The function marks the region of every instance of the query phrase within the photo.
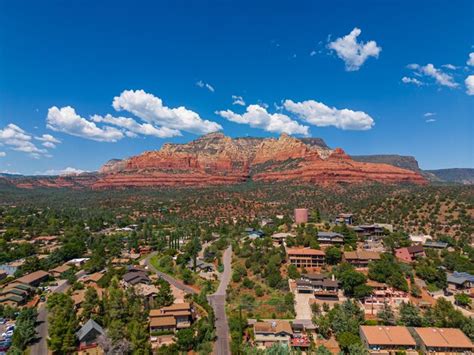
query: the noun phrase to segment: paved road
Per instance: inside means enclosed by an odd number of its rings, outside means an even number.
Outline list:
[[[160,271],[159,271],[151,264],[150,259],[157,253],[152,253],[146,257],[145,262],[149,269],[150,270],[154,271],[158,276],[174,286],[179,289],[187,293],[194,294],[198,293],[196,290],[189,286],[184,284],[182,281],[178,280],[171,276]]]
[[[230,338],[229,333],[229,328],[225,310],[225,306],[227,293],[226,290],[230,281],[231,274],[232,249],[230,245],[224,253],[223,258],[224,271],[222,272],[220,283],[216,292],[208,297],[208,300],[214,310],[215,318],[215,325],[217,337],[215,348],[215,353],[218,355],[226,355],[230,354],[230,347],[229,342]]]
[[[42,303],[38,309],[37,325],[36,329],[38,341],[31,345],[31,354],[38,355],[48,355],[48,348],[47,344],[48,332],[48,324],[47,320],[48,316],[48,312],[46,307],[46,303]],[[70,285],[66,280],[63,280],[58,283],[58,286],[51,290],[53,294],[54,293],[62,293],[66,292]]]

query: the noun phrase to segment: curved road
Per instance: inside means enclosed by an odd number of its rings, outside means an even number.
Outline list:
[[[163,279],[177,288],[187,293],[193,294],[197,294],[198,292],[190,286],[186,285],[181,281],[169,275],[158,270],[151,264],[150,260],[155,254],[156,256],[156,252],[149,254],[145,259],[145,263],[148,267],[148,269],[156,273],[159,277]]]
[[[226,355],[230,354],[230,346],[229,342],[230,338],[229,333],[229,328],[225,310],[225,306],[227,293],[226,290],[230,281],[231,274],[232,249],[230,245],[225,251],[223,257],[224,270],[221,276],[220,283],[217,290],[214,294],[208,296],[208,300],[214,310],[215,318],[215,325],[217,337],[215,348],[215,353],[218,355]]]

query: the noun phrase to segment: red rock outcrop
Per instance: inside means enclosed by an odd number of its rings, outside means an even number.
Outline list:
[[[186,144],[165,144],[159,151],[151,151],[123,160],[114,159],[106,163],[96,175],[58,177],[54,178],[20,179],[13,183],[20,187],[31,188],[36,186],[45,187],[64,187],[77,188],[90,187],[95,189],[137,187],[170,186],[200,186],[234,184],[250,180],[270,182],[289,181],[326,185],[341,183],[357,183],[370,182],[427,184],[425,178],[419,173],[385,164],[366,163],[353,161],[341,148],[330,150],[321,139],[298,139],[284,134],[277,138],[239,138],[233,139],[220,133],[211,133]]]
[[[147,152],[120,162],[121,168],[103,175],[93,184],[93,188],[101,188],[143,186],[198,186],[240,183],[250,179],[269,182],[291,180],[297,182],[320,184],[376,182],[387,183],[406,183],[425,184],[426,180],[418,173],[385,164],[362,163],[354,161],[340,148],[333,150],[322,144],[297,139],[284,134],[278,139],[239,138],[232,139],[220,133],[212,133],[189,143],[180,145],[166,143],[161,150]]]

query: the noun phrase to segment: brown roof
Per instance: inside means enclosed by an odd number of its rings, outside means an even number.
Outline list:
[[[72,300],[73,298],[74,303],[76,306],[84,302],[85,298],[86,290],[77,290],[79,291],[75,291],[71,296]]]
[[[97,272],[90,275],[85,276],[82,281],[87,283],[88,282],[97,282],[105,275],[99,272]]]
[[[326,254],[321,250],[306,248],[289,248],[287,251],[288,255],[320,255],[324,256]]]
[[[348,251],[344,252],[344,258],[347,259],[351,260],[355,259],[362,260],[376,260],[380,259],[380,254],[376,252],[357,250],[355,251]]]
[[[424,249],[422,245],[416,245],[408,247],[407,248],[408,252],[411,253],[419,253],[424,251]]]
[[[409,331],[407,327],[399,326],[360,326],[361,331],[367,340],[369,345],[390,345],[415,346],[416,343]]]
[[[175,303],[170,306],[166,307],[162,307],[160,310],[167,312],[172,311],[177,311],[190,310],[191,306],[190,303],[184,302],[186,303]]]
[[[276,334],[281,332],[285,332],[289,334],[293,334],[292,327],[291,329],[291,324],[287,321],[271,321],[267,322],[256,322],[254,325],[254,333],[271,333]]]
[[[173,316],[173,317],[184,316],[191,316],[191,312],[189,310],[187,311],[171,311],[164,313],[161,312],[161,310],[150,310],[149,317],[152,318],[159,318]]]
[[[150,321],[150,327],[155,327],[172,326],[176,326],[176,319],[173,317],[161,317],[159,318],[151,318]]]
[[[413,328],[418,335],[421,339],[425,346],[430,347],[457,348],[474,349],[474,346],[470,339],[459,329],[451,328]]]
[[[23,277],[18,278],[16,281],[21,283],[30,284],[35,282],[48,276],[50,275],[45,271],[41,270],[34,272],[23,276]]]
[[[57,267],[50,270],[50,272],[53,272],[61,274],[62,273],[68,271],[71,267],[69,265],[65,264],[62,265]]]

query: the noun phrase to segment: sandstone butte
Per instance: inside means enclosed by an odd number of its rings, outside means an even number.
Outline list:
[[[324,185],[331,185],[341,183],[353,183],[376,182],[393,184],[398,183],[427,184],[426,179],[419,173],[385,164],[357,162],[353,160],[341,149],[331,149],[319,138],[296,138],[283,134],[278,138],[231,138],[219,133],[211,133],[186,144],[165,144],[159,151],[150,151],[122,160],[110,160],[96,173],[74,176],[18,179],[13,182],[16,186],[25,188],[42,187],[92,188],[96,189],[138,187],[171,186],[175,187],[220,185],[241,183],[249,180],[268,182],[288,181]]]

